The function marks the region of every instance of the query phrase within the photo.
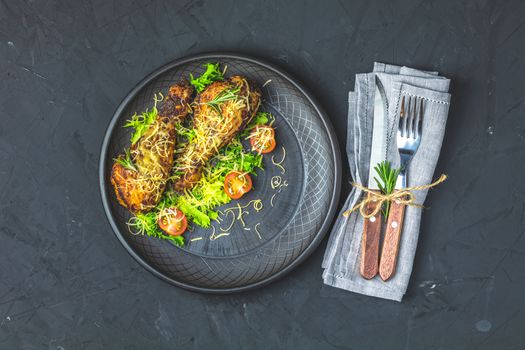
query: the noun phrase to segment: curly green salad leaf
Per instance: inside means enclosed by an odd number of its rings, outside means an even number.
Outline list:
[[[130,120],[127,120],[126,124],[124,124],[124,127],[132,127],[134,130],[131,136],[131,143],[134,144],[142,137],[147,130],[150,125],[154,122],[157,116],[158,111],[157,111],[156,104],[151,110],[147,110],[143,113],[139,115],[134,114]]]
[[[254,127],[258,125],[262,125],[267,124],[270,120],[270,114],[267,112],[258,112],[245,130],[249,130],[249,129]]]
[[[146,234],[148,236],[168,240],[172,242],[178,246],[183,246],[185,241],[183,236],[173,236],[165,234],[159,227],[157,223],[158,221],[158,211],[152,211],[147,213],[138,213],[131,217],[127,224],[131,232],[137,235],[142,235]]]
[[[190,84],[194,86],[197,92],[201,92],[210,84],[216,81],[224,80],[223,71],[221,71],[218,63],[207,63],[203,66],[207,69],[201,76],[196,78],[190,73]]]
[[[177,123],[176,125],[177,135],[181,137],[183,141],[183,145],[184,143],[192,141],[196,134],[196,131],[190,126],[186,126],[182,123]]]
[[[270,113],[261,111],[256,114],[252,120],[247,126],[241,133],[240,135],[241,137],[245,137],[249,135],[254,128],[258,125],[263,125],[267,124],[272,125],[274,120],[273,116]]]

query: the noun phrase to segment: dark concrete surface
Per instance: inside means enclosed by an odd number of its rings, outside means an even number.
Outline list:
[[[525,4],[521,1],[213,1],[162,2],[93,0],[89,1],[0,1],[0,349],[485,349],[525,349],[525,200],[525,103]],[[194,294],[166,284],[139,267],[114,237],[103,213],[98,189],[97,168],[101,141],[108,122],[118,103],[141,78],[164,63],[185,55],[222,49],[257,56],[279,65],[307,85],[327,111],[344,146],[348,90],[352,88],[355,73],[371,71],[374,60],[435,70],[453,79],[451,111],[437,173],[446,172],[451,178],[428,198],[417,255],[408,293],[402,303],[379,300],[324,286],[320,276],[324,243],[304,264],[283,279],[263,289],[239,295],[213,296]],[[343,176],[349,178],[346,163]]]

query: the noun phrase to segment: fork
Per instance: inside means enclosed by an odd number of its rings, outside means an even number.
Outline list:
[[[405,95],[402,98],[399,116],[399,124],[397,134],[397,146],[400,157],[400,171],[396,183],[395,189],[399,190],[407,187],[407,170],[409,165],[421,142],[423,110],[423,99],[410,96],[408,98],[407,108],[405,110]],[[391,203],[390,213],[388,217],[386,230],[383,243],[380,261],[379,272],[381,279],[385,281],[392,277],[395,272],[399,249],[399,245],[403,224],[405,205],[395,201]]]

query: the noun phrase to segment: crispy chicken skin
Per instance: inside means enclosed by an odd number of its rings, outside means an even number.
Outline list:
[[[174,183],[173,188],[179,192],[192,188],[201,177],[203,167],[221,148],[227,144],[249,123],[256,113],[260,104],[261,94],[258,88],[241,76],[233,76],[226,80],[213,83],[197,96],[194,105],[194,127],[196,134],[182,152],[176,163],[175,168],[178,174],[178,178]],[[233,98],[228,99],[221,103],[214,103],[229,92],[234,94]]]
[[[160,200],[169,178],[174,159],[174,153],[176,142],[176,124],[184,119],[190,111],[191,98],[193,93],[193,87],[184,80],[175,85],[171,86],[159,109],[157,118],[148,128],[139,140],[130,147],[131,158],[136,170],[129,169],[117,162],[112,165],[111,182],[115,190],[116,196],[121,205],[134,213],[145,212],[153,208]]]

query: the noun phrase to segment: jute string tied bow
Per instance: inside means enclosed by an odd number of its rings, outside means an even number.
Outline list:
[[[356,183],[352,182],[352,186],[357,188],[370,195],[365,198],[360,202],[350,209],[343,212],[343,216],[347,217],[354,211],[359,210],[361,216],[367,219],[376,215],[381,209],[384,203],[394,201],[400,204],[417,207],[424,207],[420,204],[415,203],[415,197],[413,191],[429,189],[438,185],[445,181],[448,175],[442,174],[438,180],[430,184],[418,186],[408,187],[397,190],[390,194],[384,194],[375,191]],[[367,205],[372,202],[378,202],[374,210],[367,214]]]

